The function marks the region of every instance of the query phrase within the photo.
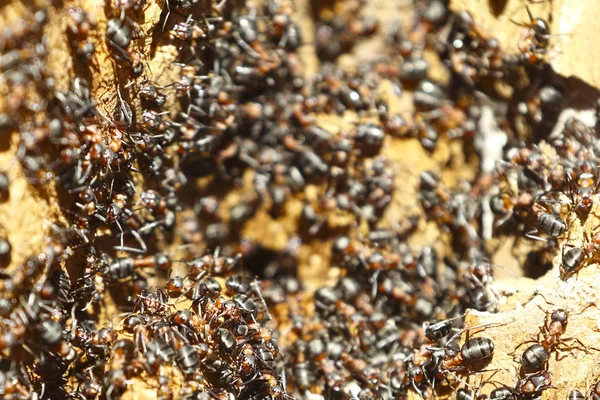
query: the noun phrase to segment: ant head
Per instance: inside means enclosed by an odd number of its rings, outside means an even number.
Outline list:
[[[532,19],[532,28],[536,34],[544,36],[546,36],[550,35],[550,29],[548,24],[544,19],[536,17]]]
[[[568,319],[568,314],[566,310],[560,309],[556,309],[558,310],[553,311],[550,317],[552,322],[553,321],[557,321],[565,325]]]

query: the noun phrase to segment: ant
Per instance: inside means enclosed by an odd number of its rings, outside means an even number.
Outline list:
[[[515,377],[514,388],[508,386],[501,382],[493,381],[495,383],[500,385],[490,392],[489,399],[492,400],[507,400],[528,399],[539,398],[543,391],[552,388],[556,388],[551,384],[552,374],[549,370],[542,370],[528,373],[521,377]]]
[[[128,17],[125,17],[121,19],[117,18],[109,20],[107,25],[106,36],[107,41],[110,46],[117,54],[117,58],[125,60],[132,64],[132,67],[135,75],[141,75],[143,69],[141,53],[130,46],[133,39],[144,38],[145,36],[139,25]],[[129,21],[128,25],[125,20]]]
[[[447,371],[456,370],[469,370],[470,365],[476,365],[483,362],[489,361],[493,356],[494,348],[494,344],[491,339],[483,337],[474,337],[476,338],[467,339],[465,343],[461,346],[460,351],[455,354],[450,354],[443,360],[441,365],[442,369]]]
[[[500,228],[512,218],[515,213],[515,209],[525,206],[526,207],[530,205],[530,199],[521,200],[521,198],[517,199],[517,196],[512,191],[506,190],[492,196],[489,201],[489,206],[491,211],[497,219],[494,223],[494,228]]]
[[[562,269],[560,278],[565,279],[577,273],[581,270],[583,261],[592,259],[595,253],[600,247],[600,231],[598,231],[589,236],[587,232],[584,232],[584,243],[581,248],[567,243],[563,246],[562,253],[562,260],[561,265]],[[600,225],[599,225],[592,229],[592,232],[596,230]],[[565,251],[568,246],[570,249]]]
[[[551,383],[552,375],[551,371],[544,370],[534,373],[528,374],[517,382],[516,389],[517,394],[521,397],[528,398],[535,398],[542,393],[545,389],[556,388]]]
[[[453,371],[468,372],[475,370],[492,359],[494,351],[494,344],[491,339],[484,337],[469,338],[469,332],[475,329],[481,329],[492,326],[497,326],[497,324],[485,324],[476,327],[463,329],[448,339],[442,348],[432,347],[428,344],[424,344],[412,358],[412,366],[409,370],[410,383],[417,392],[423,394],[416,386],[426,380],[430,386],[434,386],[431,381],[440,375],[447,381],[446,372],[453,376]],[[451,332],[451,321],[456,318],[452,318],[425,326],[425,333],[429,340],[439,341]],[[465,331],[467,336],[465,343],[459,347],[457,340]]]
[[[535,240],[544,241],[548,241],[548,239],[537,236],[536,233],[542,232],[551,238],[557,238],[567,231],[568,225],[562,218],[560,214],[560,209],[561,203],[555,200],[549,200],[546,196],[542,196],[537,199],[532,207],[533,211],[538,217],[538,225],[536,229],[525,234],[526,237]]]
[[[489,377],[484,380],[484,376],[481,376],[480,382],[473,385],[469,384],[468,382],[464,382],[466,386],[457,390],[453,387],[451,388],[455,391],[456,399],[459,400],[485,400],[489,397],[480,393],[482,389],[486,384],[493,382],[492,378],[499,370],[495,370]],[[514,398],[508,397],[501,397],[497,394],[505,394],[510,396],[513,393],[511,389],[506,388],[504,391],[500,391],[497,389],[490,394],[490,400],[515,400]],[[495,391],[496,397],[493,396]]]
[[[551,312],[544,310],[538,306],[546,315],[544,325],[539,328],[540,330],[534,344],[528,347],[523,353],[521,357],[521,364],[525,372],[538,372],[544,370],[552,352],[555,352],[556,359],[560,360],[557,352],[565,350],[572,351],[575,346],[569,346],[565,344],[566,341],[573,340],[580,346],[578,348],[588,353],[590,349],[577,338],[573,337],[562,337],[566,330],[569,316],[568,310],[558,308]],[[589,307],[596,304],[591,302],[578,313],[572,315],[580,315]],[[534,295],[540,295],[548,305],[555,305],[545,299],[545,297],[539,292]],[[517,349],[523,344],[528,342],[522,342]]]
[[[575,389],[570,391],[567,397],[567,400],[585,400],[586,398],[584,394],[579,390],[577,389]]]
[[[575,212],[583,211],[587,214],[590,210],[593,203],[592,196],[596,194],[600,186],[600,181],[597,182],[596,175],[589,170],[590,168],[588,163],[586,161],[583,166],[584,171],[579,174],[574,181],[568,171],[567,175],[569,186],[569,191],[568,191],[571,201],[571,203],[575,210]]]
[[[532,65],[537,64],[543,61],[545,57],[547,48],[549,44],[550,34],[550,27],[548,22],[542,18],[536,17],[534,18],[528,6],[526,6],[527,13],[531,22],[527,23],[521,23],[511,20],[514,24],[526,28],[521,32],[521,36],[518,43],[518,47],[525,61]]]
[[[566,338],[562,336],[566,330],[569,316],[569,311],[562,309],[557,309],[550,313],[546,312],[546,319],[543,327],[540,328],[540,335],[542,335],[543,339],[540,343],[543,347],[549,351],[557,350],[561,350],[560,346],[567,340],[574,340],[585,349],[587,348],[578,338]],[[575,315],[579,315],[589,307],[596,304],[594,303],[590,303]]]
[[[591,400],[600,400],[600,381],[599,381],[594,384],[594,386],[590,389],[590,393],[588,398]]]

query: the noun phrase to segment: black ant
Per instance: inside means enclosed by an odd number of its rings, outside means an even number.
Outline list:
[[[524,27],[518,45],[518,47],[525,61],[532,65],[542,62],[545,57],[547,48],[549,44],[550,34],[550,27],[548,22],[541,18],[533,16],[528,6],[526,6],[527,13],[531,22],[527,23],[521,23],[511,20],[516,25]]]
[[[567,231],[568,227],[567,223],[562,218],[560,214],[560,209],[561,203],[555,200],[549,200],[546,196],[542,196],[537,199],[532,208],[535,213],[538,217],[538,225],[536,229],[527,233],[524,235],[528,238],[541,241],[548,241],[548,239],[540,237],[536,233],[542,232],[550,238],[557,238]]]
[[[561,265],[562,269],[560,278],[565,279],[579,272],[582,267],[582,263],[593,258],[595,253],[600,247],[600,231],[598,231],[589,236],[587,232],[584,232],[584,244],[580,247],[575,246],[567,243],[563,246],[562,253],[562,260]],[[600,225],[599,225],[592,229],[593,233]],[[568,246],[569,250],[565,250]]]
[[[529,346],[521,356],[521,364],[525,372],[537,372],[545,369],[551,353],[555,352],[556,359],[559,360],[558,352],[565,350],[571,351],[576,347],[566,345],[566,341],[573,340],[579,345],[577,348],[581,349],[587,353],[589,352],[589,347],[582,343],[578,338],[572,337],[562,337],[566,330],[569,316],[569,311],[564,309],[556,309],[551,313],[541,308],[546,314],[544,325],[540,327],[540,331],[533,345]],[[589,307],[596,304],[591,302],[578,313],[572,315],[578,315],[582,313]],[[548,305],[555,305],[545,299],[545,297],[539,292],[534,295],[540,295]],[[526,343],[528,342],[522,342],[517,348]]]
[[[597,180],[597,175],[593,171],[593,166],[587,161],[583,163],[581,168],[582,172],[574,179],[571,177],[571,173],[567,172],[568,188],[568,194],[570,198],[571,208],[577,213],[588,214],[593,204],[593,197],[597,194],[600,187],[600,181]]]

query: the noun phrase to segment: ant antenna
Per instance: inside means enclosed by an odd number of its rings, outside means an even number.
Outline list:
[[[529,17],[532,23],[534,20],[534,19],[530,10],[529,6],[527,4],[526,6],[526,10]]]

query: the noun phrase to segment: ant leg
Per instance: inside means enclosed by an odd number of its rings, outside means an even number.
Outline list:
[[[416,393],[423,399],[425,399],[425,396],[424,396],[422,391],[417,387],[415,381],[413,380],[411,380],[411,384]]]
[[[162,32],[166,31],[165,30],[165,27],[168,20],[171,12],[170,8],[170,4],[169,0],[166,0],[167,9],[168,11],[165,17],[162,28]]]
[[[115,222],[117,225],[120,231],[120,243],[122,249],[124,246],[124,231],[118,220],[115,220]]]
[[[45,398],[44,397],[46,386],[44,382],[42,382],[42,386],[41,391],[39,398],[41,399]]]
[[[155,228],[160,225],[163,221],[161,220],[144,225],[141,229],[140,227],[138,234],[140,233],[143,235],[147,233],[151,233],[154,229]]]
[[[76,183],[78,185],[83,185],[85,181],[88,177],[91,172],[91,168],[87,168],[87,169],[84,173]]]
[[[525,235],[527,238],[535,240],[544,242],[548,242],[548,239],[540,237],[536,235],[539,231],[535,230],[528,232]]]
[[[592,306],[596,306],[598,305],[594,302],[591,302],[587,305],[577,313],[571,315],[580,315],[588,308]]]
[[[89,244],[89,239],[85,236],[81,230],[82,229],[74,228],[73,231],[82,239],[84,243],[80,245],[75,246],[74,248],[77,248],[82,246],[85,244]]]
[[[378,288],[378,279],[380,272],[380,270],[376,270],[376,272],[368,279],[370,280],[372,285],[371,290],[371,299],[374,300],[376,299]]]
[[[142,254],[146,253],[147,249],[145,245],[145,244],[146,243],[142,244],[142,249],[135,248],[126,246],[124,246],[124,231],[118,220],[115,221],[121,232],[120,239],[120,246],[117,246],[113,247],[114,249],[138,254]]]
[[[444,370],[444,375],[443,373],[444,378],[450,387],[454,389],[454,387],[458,381],[459,384],[462,383],[469,387],[471,386],[469,383],[460,378],[455,374],[454,374],[452,370]],[[446,373],[452,376],[453,379],[455,380],[454,383],[449,380],[446,375]]]
[[[113,248],[120,251],[134,253],[139,254],[143,254],[146,252],[144,251],[139,249],[126,246],[114,246]]]
[[[513,215],[513,210],[510,210],[507,214],[494,223],[494,228],[499,228],[507,222],[508,222]]]
[[[268,307],[266,302],[261,293],[259,285],[257,280],[255,278],[254,281],[250,284],[261,300],[266,311],[267,315],[267,321],[270,321],[272,318],[268,310]]]
[[[422,366],[421,369],[423,376],[427,382],[429,386],[436,396],[437,397],[439,397],[436,392],[435,389],[435,375],[432,380],[429,379]],[[450,387],[452,387],[451,383],[445,378],[446,382],[448,383]]]
[[[70,340],[74,340],[75,338],[75,333],[77,325],[77,320],[75,314],[76,305],[74,304],[71,311],[71,317],[72,321],[71,325]]]
[[[508,353],[507,354],[507,355],[512,356],[516,353],[517,349],[521,347],[522,345],[530,343],[539,343],[535,340],[527,340],[529,341],[525,341],[519,344],[512,352]]]
[[[147,247],[144,241],[137,231],[135,230],[131,230],[131,233],[138,242],[140,245],[140,246],[144,253],[147,252]]]
[[[515,321],[515,317],[511,320],[506,322],[498,323],[494,323],[494,322],[473,326],[475,327],[466,327],[461,330],[449,339],[448,339],[447,343],[450,343],[455,340],[462,335],[463,332],[467,332],[467,336],[466,340],[468,340],[468,337],[469,331],[478,330],[482,330],[483,328],[492,327],[497,327],[507,325]]]
[[[509,20],[516,25],[522,27],[527,27],[527,25],[523,23],[519,22],[518,22],[512,18],[509,19]]]
[[[556,361],[560,361],[564,359],[569,357],[570,356],[575,357],[575,355],[572,350],[569,350],[569,352],[563,356],[559,356],[559,354],[560,353],[556,352],[555,357]]]
[[[30,347],[23,343],[21,346],[37,361],[43,363],[45,359],[45,357],[43,353],[40,354],[41,358],[41,359],[37,357],[31,349]]]
[[[111,40],[109,40],[109,44],[110,44],[112,49],[118,52],[123,58],[123,60],[127,61],[130,63],[134,62],[133,61],[131,57],[127,51],[118,46],[118,45]]]
[[[316,235],[320,230],[324,224],[324,222],[325,222],[323,218],[319,217],[317,221],[310,227],[308,233],[312,236]]]
[[[590,347],[586,345],[577,338],[575,337],[564,337],[566,338],[561,338],[561,342],[568,341],[574,341],[576,345],[570,345],[570,346],[564,343],[559,343],[556,347],[557,349],[562,350],[559,346],[561,347],[564,346],[564,349],[570,351],[574,349],[580,350],[586,353],[586,354],[590,354],[589,347],[590,349]]]
[[[125,18],[130,24],[134,32],[134,38],[138,39],[141,38],[145,38],[145,35],[140,26],[136,21],[132,20],[129,16],[125,16]]]
[[[255,59],[260,59],[260,55],[245,41],[242,39],[238,31],[233,31],[232,36],[238,45],[239,46]]]
[[[536,342],[540,343],[542,338],[543,339],[546,335],[544,334],[545,332],[545,328],[547,332],[547,327],[545,322],[544,325],[538,327],[539,331],[536,338]]]

